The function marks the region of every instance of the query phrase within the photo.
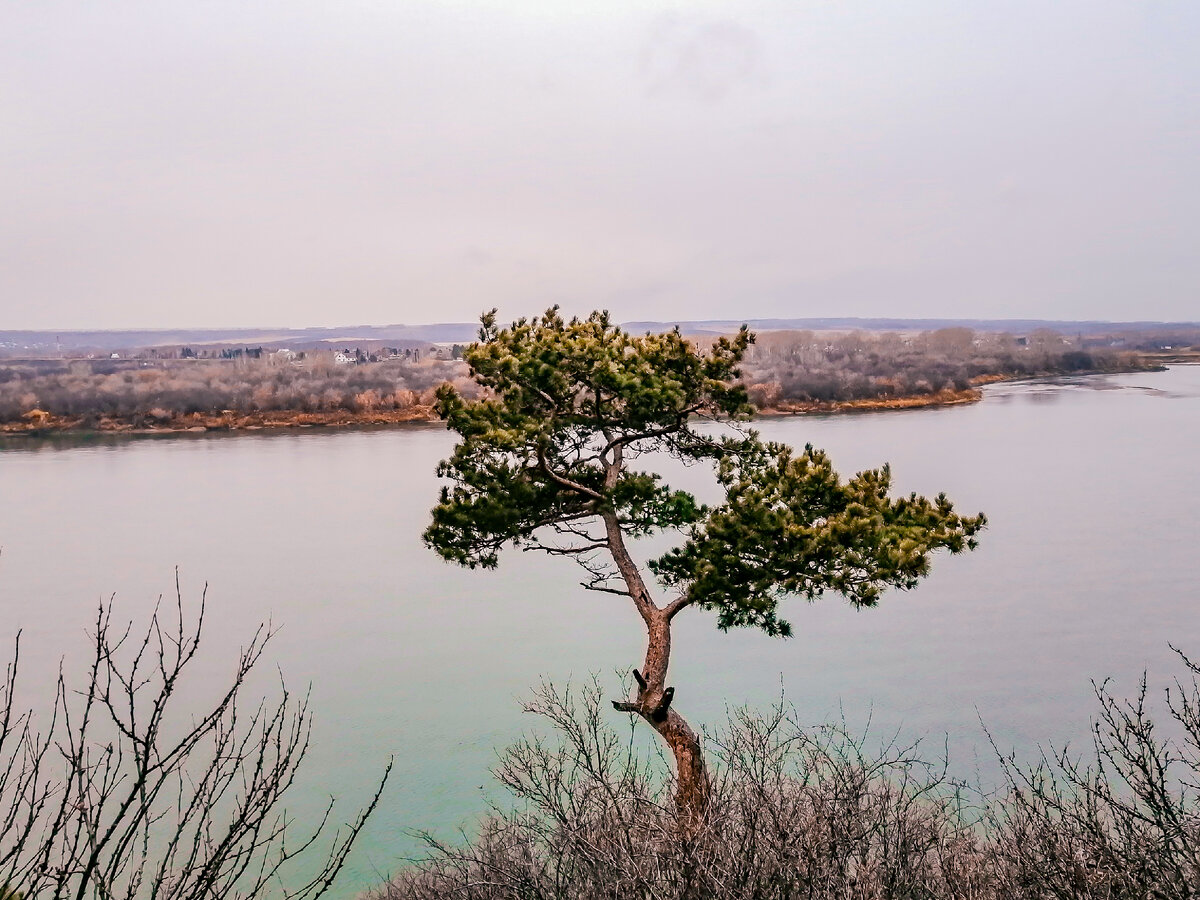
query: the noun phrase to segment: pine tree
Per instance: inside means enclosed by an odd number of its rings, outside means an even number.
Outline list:
[[[471,376],[485,391],[482,399],[469,401],[447,384],[438,391],[437,410],[460,439],[451,457],[439,464],[438,475],[448,479],[424,536],[426,543],[448,560],[473,568],[497,566],[500,550],[509,545],[573,558],[587,572],[583,588],[627,596],[644,622],[648,644],[634,699],[614,701],[615,708],[641,716],[666,741],[676,762],[678,808],[685,823],[699,821],[707,804],[710,784],[699,738],[674,706],[675,688],[666,684],[674,617],[692,607],[714,612],[719,629],[751,625],[777,637],[791,634],[791,625],[778,614],[780,601],[791,594],[813,600],[827,592],[841,593],[856,607],[872,607],[886,588],[912,589],[927,572],[932,551],[972,549],[986,518],[959,516],[946,496],[889,498],[890,472],[886,465],[842,481],[822,451],[767,442],[741,424],[753,414],[736,368],[755,337],[745,328],[701,351],[677,332],[632,336],[614,325],[606,311],[566,322],[555,309],[500,329],[494,311],[483,316],[479,341],[464,350]],[[635,464],[648,452],[711,465],[726,499],[711,508]],[[678,533],[681,543],[643,568],[630,553],[628,540],[664,531]],[[651,584],[666,595],[656,602]]]

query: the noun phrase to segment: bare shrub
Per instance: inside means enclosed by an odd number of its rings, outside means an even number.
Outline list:
[[[381,397],[378,391],[374,389],[368,389],[355,395],[353,401],[355,409],[359,411],[372,411],[381,405]]]
[[[711,805],[698,831],[680,829],[668,763],[655,753],[642,753],[632,732],[622,733],[604,723],[602,692],[595,683],[579,693],[543,685],[528,709],[550,721],[561,740],[528,739],[508,749],[495,774],[518,801],[514,810],[494,810],[473,842],[457,847],[427,837],[432,857],[378,890],[378,900],[454,897],[475,900],[510,898],[833,898],[969,896],[985,881],[976,838],[969,825],[957,788],[946,778],[944,765],[929,765],[904,746],[891,742],[872,755],[842,727],[805,731],[782,703],[765,717],[737,710],[725,732],[710,739],[716,764]]]
[[[0,688],[0,896],[7,898],[252,898],[269,892],[287,898],[316,898],[328,890],[379,797],[387,772],[370,804],[331,836],[324,851],[318,846],[332,817],[333,800],[318,819],[298,829],[278,806],[294,780],[308,748],[310,721],[307,697],[295,697],[284,687],[278,700],[243,698],[245,681],[261,658],[272,631],[261,626],[241,652],[231,680],[214,705],[198,712],[178,709],[177,693],[200,646],[204,609],[189,619],[177,590],[175,604],[156,611],[144,633],[113,621],[111,603],[101,606],[95,623],[88,679],[77,689],[60,673],[51,710],[42,717],[14,706],[21,642]],[[288,876],[300,880],[290,888],[282,882]]]
[[[392,403],[395,409],[406,409],[416,404],[418,399],[416,394],[412,390],[404,389],[398,389],[392,395]]]
[[[1116,698],[1105,683],[1095,686],[1099,707],[1089,753],[1049,752],[1031,767],[1001,753],[1005,778],[998,791],[969,790],[948,777],[944,757],[931,762],[918,747],[889,742],[872,751],[843,725],[804,729],[782,703],[764,716],[736,709],[724,731],[707,737],[716,764],[712,800],[702,827],[692,835],[677,822],[670,765],[653,751],[644,751],[633,734],[606,725],[601,691],[595,683],[580,692],[543,685],[527,708],[549,722],[559,738],[522,740],[505,752],[495,773],[517,802],[491,811],[474,839],[453,845],[426,835],[431,855],[374,892],[374,900],[489,900],[634,898],[740,900],[917,898],[936,900],[1192,900],[1200,895],[1200,666],[1179,654],[1187,673],[1163,692],[1165,714],[1156,724],[1145,677],[1133,699]]]
[[[765,409],[774,407],[782,397],[782,386],[778,381],[751,383],[746,390],[751,403],[757,408]]]
[[[1093,724],[1092,747],[1086,757],[1063,750],[1046,754],[1035,766],[1020,766],[1011,754],[1001,756],[1008,785],[1003,799],[990,812],[993,851],[1002,887],[1016,896],[1053,897],[1157,898],[1178,900],[1200,895],[1200,665],[1176,651],[1188,674],[1165,689],[1166,722],[1156,722],[1151,713],[1145,674],[1133,699],[1115,698],[1106,682],[1094,685],[1101,712]]]

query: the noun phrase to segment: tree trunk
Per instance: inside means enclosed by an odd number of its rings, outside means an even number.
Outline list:
[[[689,836],[695,833],[705,816],[710,796],[710,782],[698,736],[671,706],[675,689],[665,684],[670,657],[672,616],[687,603],[679,603],[667,608],[658,608],[651,600],[640,573],[626,547],[618,518],[613,510],[602,513],[609,549],[637,610],[647,628],[648,640],[643,672],[633,671],[638,688],[636,701],[629,702],[613,701],[614,708],[627,712],[635,712],[651,724],[668,745],[675,759],[677,778],[676,804],[682,831]],[[605,485],[611,489],[620,470],[620,447],[614,451],[615,461],[610,465]]]
[[[670,708],[664,721],[657,722],[648,719],[669,746],[675,758],[677,777],[675,802],[680,821],[686,834],[690,836],[696,833],[705,817],[710,799],[710,781],[698,736],[677,712]]]
[[[636,701],[630,702],[614,702],[614,707],[621,711],[636,712],[656,730],[671,750],[676,765],[677,785],[675,801],[680,823],[687,835],[694,834],[704,819],[710,798],[711,785],[699,738],[684,719],[672,706],[675,688],[666,686],[666,676],[669,663],[671,636],[669,618],[660,612],[648,621],[648,642],[643,672],[633,670],[638,689]]]

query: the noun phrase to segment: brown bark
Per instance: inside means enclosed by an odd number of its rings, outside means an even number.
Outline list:
[[[708,806],[711,785],[698,736],[672,706],[674,688],[666,685],[671,645],[671,619],[687,603],[679,601],[660,609],[651,598],[637,566],[627,549],[616,511],[609,510],[601,513],[605,528],[606,543],[633,603],[647,628],[648,640],[643,670],[633,670],[638,687],[636,701],[614,701],[613,706],[620,711],[637,713],[655,729],[669,747],[675,760],[677,777],[676,806],[685,833],[694,833],[703,819]],[[606,451],[611,453],[607,466],[605,488],[610,491],[616,483],[622,467],[623,446],[614,441]]]
[[[710,782],[699,738],[686,721],[673,707],[674,688],[665,685],[670,650],[670,619],[657,609],[648,624],[648,640],[644,672],[633,670],[638,687],[636,700],[629,702],[614,702],[615,709],[636,713],[649,723],[665,741],[675,760],[677,777],[676,804],[681,823],[687,832],[694,833],[704,818],[710,797]]]
[[[676,807],[683,828],[689,836],[696,833],[703,821],[708,808],[711,790],[709,777],[698,736],[674,709],[668,711],[665,722],[654,726],[670,747],[675,759],[677,772]]]
[[[671,649],[671,619],[682,605],[676,604],[661,610],[651,600],[636,565],[627,551],[616,514],[603,514],[609,548],[637,609],[646,624],[648,639],[643,669],[633,671],[638,687],[636,700],[627,702],[614,701],[613,706],[620,711],[637,713],[651,725],[663,739],[674,757],[677,777],[676,804],[681,823],[686,833],[694,833],[705,816],[711,792],[711,785],[698,735],[672,706],[674,688],[666,685]]]

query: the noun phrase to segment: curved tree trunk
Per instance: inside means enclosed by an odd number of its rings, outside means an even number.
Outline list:
[[[699,738],[686,721],[672,706],[675,688],[666,686],[666,676],[669,663],[671,635],[669,616],[658,609],[647,621],[648,643],[643,671],[633,670],[638,688],[636,700],[631,702],[613,702],[617,710],[637,713],[653,727],[668,745],[676,764],[677,786],[675,801],[681,824],[687,833],[694,833],[704,819],[711,794],[711,785]]]
[[[666,685],[671,646],[671,619],[686,603],[660,608],[653,603],[636,564],[628,552],[617,515],[610,510],[602,513],[608,547],[636,608],[646,625],[648,638],[643,671],[633,670],[638,688],[636,701],[613,701],[614,707],[621,711],[637,713],[655,729],[667,744],[675,758],[677,779],[676,803],[681,825],[686,835],[694,834],[705,816],[712,791],[699,737],[672,707],[674,688]],[[620,451],[618,447],[607,480],[614,483],[620,467]]]

